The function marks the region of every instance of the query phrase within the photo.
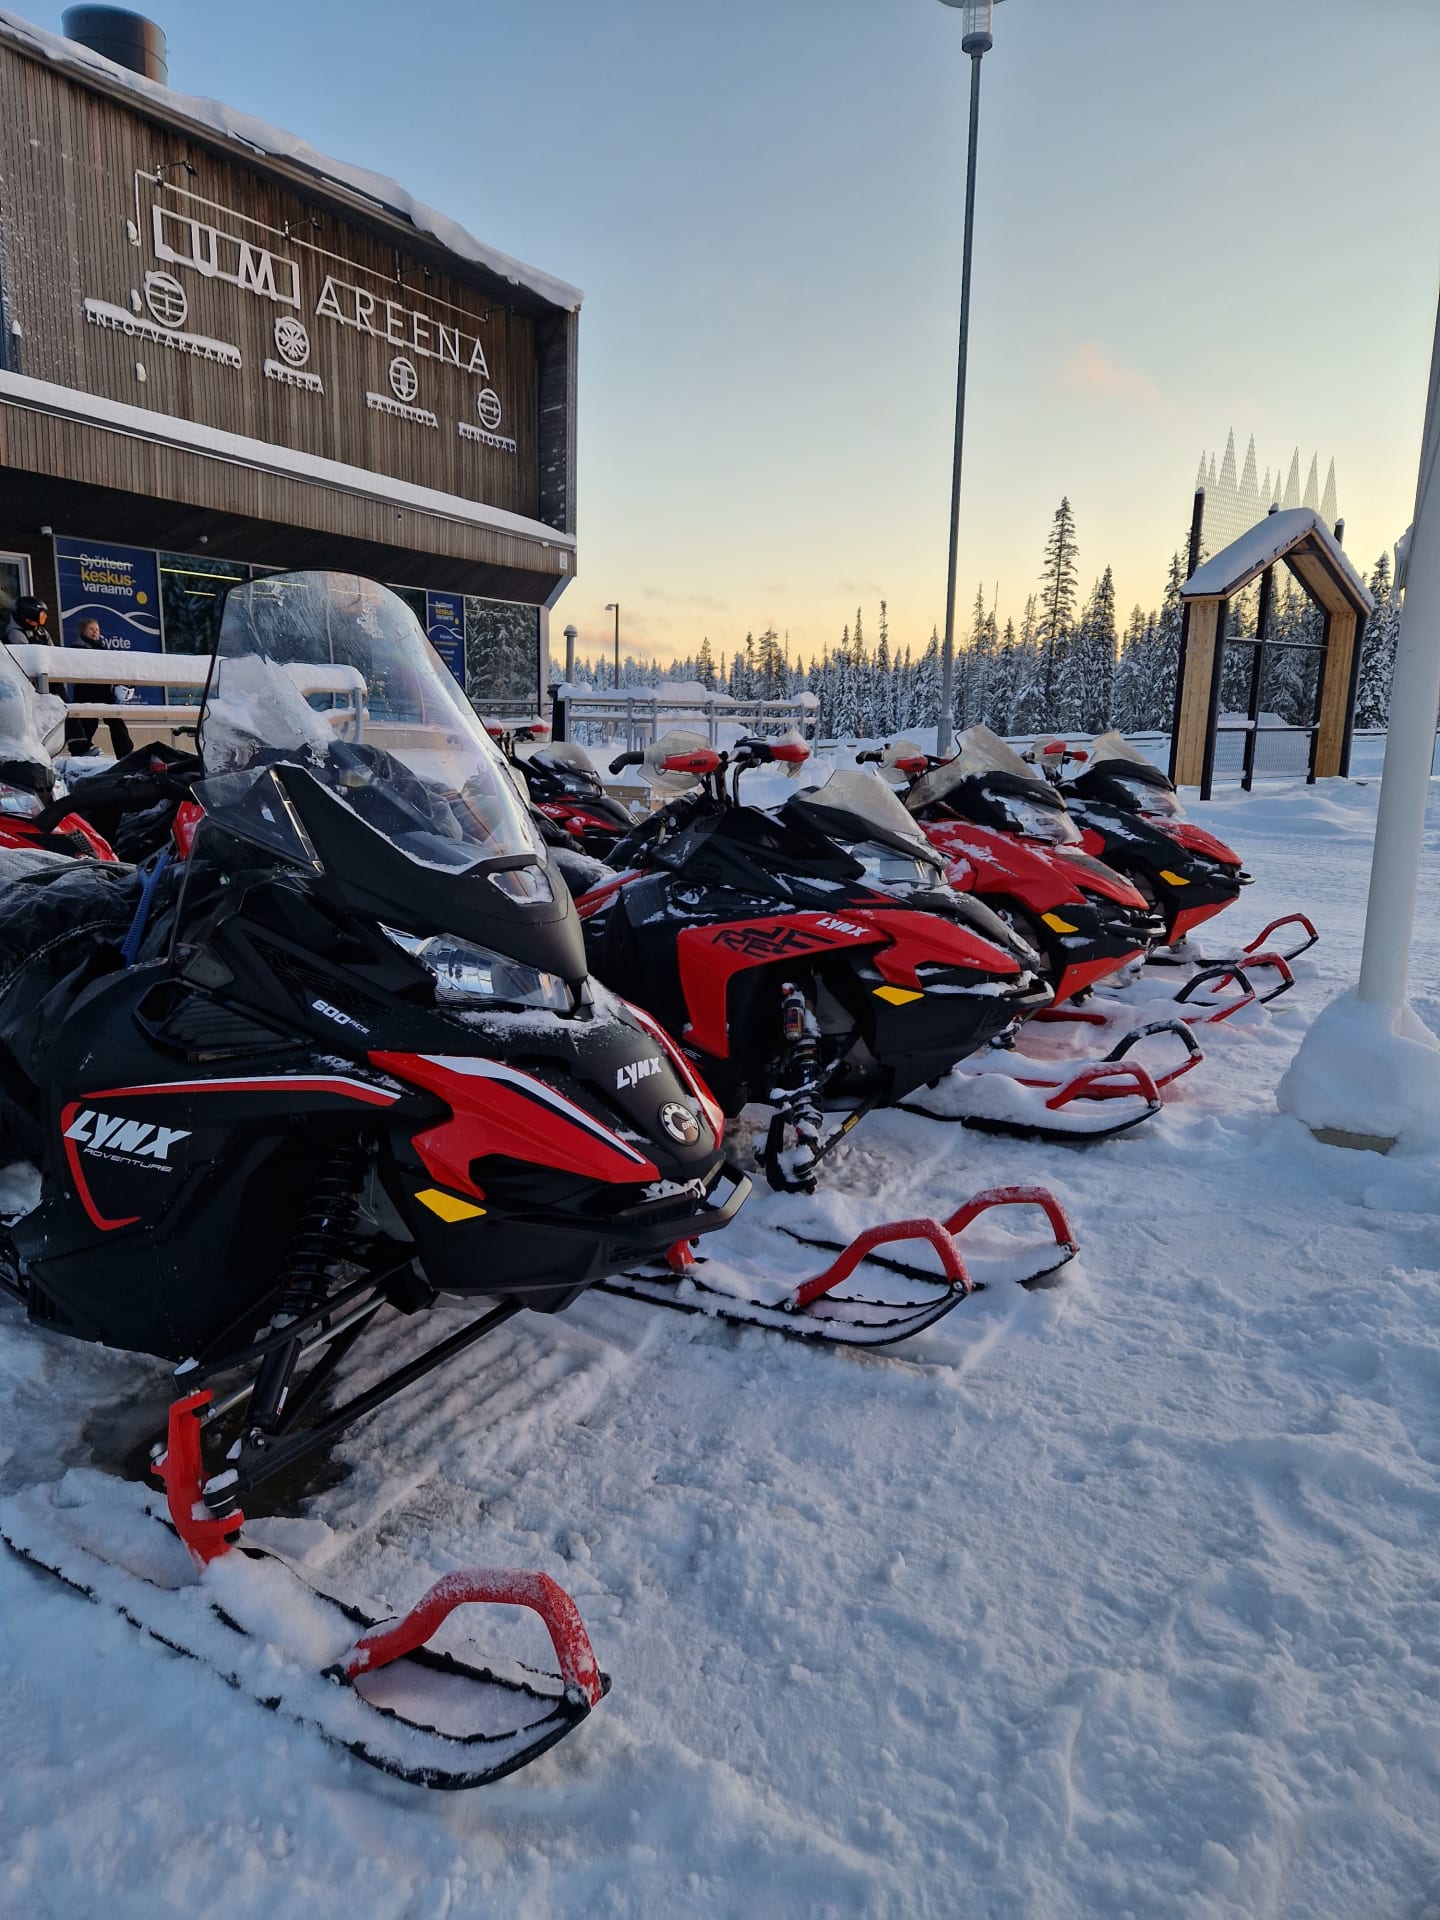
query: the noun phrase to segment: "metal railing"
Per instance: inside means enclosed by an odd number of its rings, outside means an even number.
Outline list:
[[[623,735],[627,751],[637,750],[652,743],[671,726],[704,731],[709,746],[719,746],[722,726],[769,737],[796,731],[807,737],[814,729],[816,706],[812,696],[740,701],[717,695],[702,701],[667,697],[642,688],[608,692],[568,692],[554,698],[552,728],[555,739],[579,739],[578,728],[585,728],[590,741]]]

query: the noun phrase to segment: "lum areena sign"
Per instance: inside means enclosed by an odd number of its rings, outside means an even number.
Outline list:
[[[197,285],[232,288],[240,300],[265,302],[274,314],[268,328],[270,349],[258,368],[263,379],[319,397],[326,394],[326,379],[312,364],[317,328],[379,342],[388,354],[383,389],[358,380],[352,390],[358,404],[425,432],[445,432],[512,456],[518,450],[515,435],[505,432],[505,412],[474,317],[420,302],[398,283],[392,292],[373,286],[374,271],[344,259],[300,234],[271,234],[255,216],[216,204],[155,174],[135,173],[134,217],[126,222],[129,240],[152,259],[124,305],[91,296],[82,301],[86,324],[122,334],[137,345],[224,366],[243,376],[249,369],[241,344],[193,328],[190,314]],[[469,405],[457,418],[452,393],[429,392],[431,372],[447,367],[461,376]],[[136,362],[136,379],[147,379],[143,362]]]

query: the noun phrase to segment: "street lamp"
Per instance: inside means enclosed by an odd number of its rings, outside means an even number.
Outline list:
[[[971,285],[981,59],[993,45],[993,11],[999,0],[941,0],[941,4],[961,10],[963,18],[962,49],[972,62],[957,383],[945,631],[937,750],[942,756],[950,753],[953,737],[954,639],[959,520]]]
[[[607,603],[605,611],[613,611],[615,616],[614,629],[614,687],[618,691],[621,683],[620,674],[620,603]]]

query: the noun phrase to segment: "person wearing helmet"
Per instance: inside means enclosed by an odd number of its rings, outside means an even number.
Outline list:
[[[4,638],[7,644],[53,644],[48,628],[48,608],[45,602],[32,595],[22,595],[17,598],[9,614]]]

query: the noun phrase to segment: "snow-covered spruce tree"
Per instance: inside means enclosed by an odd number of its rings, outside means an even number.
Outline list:
[[[1075,662],[1070,678],[1074,691],[1068,710],[1062,713],[1061,728],[1091,734],[1103,731],[1110,721],[1117,648],[1113,570],[1108,565],[1092,590],[1076,636],[1068,652]]]
[[[889,645],[888,608],[883,598],[880,603],[878,639],[871,669],[872,695],[871,726],[876,737],[888,737],[895,726],[895,683]]]
[[[783,698],[788,689],[788,672],[778,634],[773,628],[767,630],[760,636],[755,649],[755,676],[753,696],[769,700]]]
[[[1153,666],[1148,679],[1147,705],[1142,730],[1167,731],[1173,726],[1175,694],[1178,682],[1180,636],[1183,618],[1182,590],[1188,576],[1185,556],[1176,550],[1170,560],[1153,652]]]
[[[914,670],[912,705],[908,724],[912,729],[922,730],[938,726],[941,685],[941,643],[938,630],[932,627],[930,639]]]
[[[699,683],[711,691],[715,691],[717,683],[716,665],[707,634],[702,640],[695,664],[695,676]]]
[[[1158,624],[1156,614],[1147,616],[1138,603],[1132,609],[1116,665],[1111,704],[1111,722],[1123,733],[1144,730],[1148,725],[1148,704],[1147,679],[1153,673]]]
[[[1360,729],[1388,728],[1391,686],[1399,626],[1399,608],[1393,597],[1390,555],[1384,552],[1376,562],[1369,584],[1376,605],[1367,622],[1361,655],[1354,725]]]
[[[1057,508],[1046,544],[1044,566],[1042,570],[1037,637],[1042,650],[1041,699],[1043,708],[1053,708],[1057,692],[1059,666],[1074,629],[1078,550],[1073,512],[1067,495]],[[1041,727],[1055,723],[1044,716],[1035,722]]]

